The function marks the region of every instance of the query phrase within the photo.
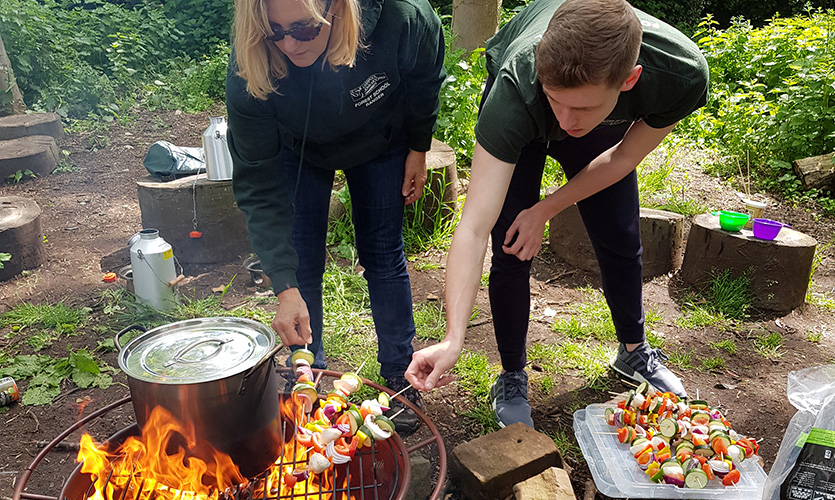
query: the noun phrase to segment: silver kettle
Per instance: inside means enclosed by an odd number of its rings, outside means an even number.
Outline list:
[[[232,180],[233,165],[227,142],[227,126],[226,117],[220,117],[210,117],[210,124],[202,134],[202,141],[208,179],[214,181]]]

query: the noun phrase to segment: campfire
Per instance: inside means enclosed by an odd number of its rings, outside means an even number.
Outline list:
[[[283,443],[280,455],[268,470],[254,477],[245,477],[236,463],[227,455],[196,439],[194,431],[187,423],[181,423],[162,407],[155,407],[141,431],[135,424],[99,444],[87,433],[82,437],[77,458],[80,463],[65,485],[59,497],[63,500],[254,500],[317,499],[340,500],[381,499],[399,500],[405,497],[410,475],[409,452],[435,442],[442,447],[437,431],[427,419],[426,424],[436,437],[407,450],[402,440],[397,436],[357,449],[350,461],[332,466],[318,473],[307,470],[309,459],[316,449],[300,444],[297,431],[316,418],[316,413],[303,411],[304,402],[287,393],[280,396]],[[325,375],[339,377],[340,373],[324,371]],[[13,499],[28,498],[25,492]],[[441,465],[445,471],[445,459]]]

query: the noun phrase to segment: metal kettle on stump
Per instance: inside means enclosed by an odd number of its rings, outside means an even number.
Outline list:
[[[210,124],[202,134],[202,142],[208,180],[217,181],[231,180],[233,168],[232,160],[227,141],[227,124],[225,116],[210,117]]]

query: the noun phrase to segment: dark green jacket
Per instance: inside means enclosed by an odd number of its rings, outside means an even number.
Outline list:
[[[288,76],[277,82],[278,91],[263,101],[247,95],[244,82],[237,74],[233,52],[225,86],[229,128],[228,140],[234,164],[233,187],[238,206],[245,212],[252,247],[277,292],[297,285],[295,273],[299,259],[291,244],[293,209],[280,157],[282,148],[291,148],[298,156],[303,138],[309,93],[312,85],[312,101],[304,155],[305,162],[320,168],[344,170],[378,157],[388,149],[393,130],[405,130],[411,150],[429,151],[439,109],[439,91],[444,78],[444,42],[440,21],[427,0],[362,0],[363,24],[367,48],[358,55],[355,67],[334,71],[320,59],[308,68],[299,68],[288,63]]]

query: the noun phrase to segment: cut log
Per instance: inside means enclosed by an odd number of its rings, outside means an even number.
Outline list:
[[[60,115],[53,113],[33,113],[31,114],[23,114],[8,116],[0,118],[0,140],[8,140],[37,135],[52,136],[58,143],[63,137],[63,128]]]
[[[426,154],[427,178],[426,187],[423,198],[417,202],[407,206],[406,215],[422,225],[429,232],[434,231],[435,225],[441,223],[446,222],[455,215],[459,186],[455,154],[453,149],[443,142],[433,139],[430,151]],[[419,214],[415,211],[420,208]]]
[[[796,160],[792,163],[794,171],[801,181],[804,189],[810,189],[815,188],[835,191],[835,158],[835,154],[831,153],[829,154]]]
[[[640,208],[640,227],[643,250],[642,260],[643,264],[643,278],[649,278],[665,274],[678,268],[681,263],[683,245],[684,219],[682,215],[654,209]],[[572,205],[551,219],[549,245],[554,254],[566,263],[586,271],[599,273],[599,265],[576,204]],[[557,188],[549,188],[548,194],[553,193]]]
[[[59,160],[59,152],[54,138],[50,136],[35,135],[0,142],[0,180],[4,180],[10,176],[15,175],[18,171],[23,172],[30,171],[35,175],[47,175],[55,169]]]
[[[19,197],[0,197],[0,253],[11,254],[11,260],[3,262],[3,267],[0,271],[0,281],[8,280],[25,270],[37,268],[45,262],[47,257],[43,239],[42,227],[40,218],[41,210],[37,203],[30,199]]]
[[[251,252],[244,213],[235,204],[231,181],[209,181],[205,173],[194,176],[189,176],[168,182],[162,182],[157,177],[148,176],[136,181],[143,228],[158,228],[160,236],[173,246],[174,255],[184,264],[198,264],[229,262],[238,259],[242,262]],[[203,234],[198,238],[193,238],[189,235],[194,229],[194,218],[198,221],[196,230]]]
[[[789,228],[782,228],[776,239],[768,241],[755,238],[751,230],[744,229],[739,232],[729,232],[719,228],[719,217],[703,213],[694,219],[688,238],[681,269],[681,278],[684,284],[699,289],[709,286],[711,278],[728,269],[734,278],[750,272],[753,307],[759,310],[784,314],[800,306],[804,303],[817,242],[814,238]]]

